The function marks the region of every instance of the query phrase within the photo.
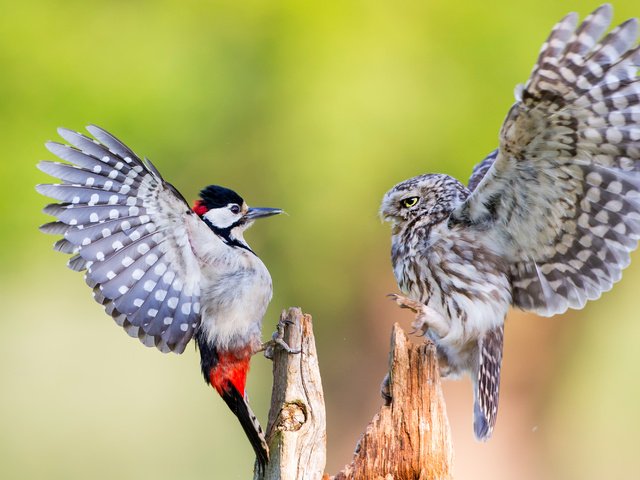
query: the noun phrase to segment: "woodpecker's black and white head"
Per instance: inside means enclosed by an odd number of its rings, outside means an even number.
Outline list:
[[[272,208],[263,208],[249,207],[240,195],[230,189],[216,185],[211,185],[200,191],[200,199],[196,201],[193,209],[212,230],[230,246],[249,249],[243,237],[243,232],[252,225],[254,220],[264,218],[282,213],[282,209]]]

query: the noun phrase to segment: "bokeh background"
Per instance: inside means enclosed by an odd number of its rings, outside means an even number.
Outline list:
[[[289,214],[256,225],[247,237],[272,272],[276,293],[264,324],[267,339],[282,308],[296,304],[313,314],[328,410],[328,472],[334,473],[348,460],[363,428],[380,406],[379,385],[386,369],[390,327],[395,320],[408,327],[411,317],[393,307],[384,295],[396,290],[388,258],[389,230],[376,216],[383,193],[397,182],[417,174],[439,170],[466,180],[474,164],[495,147],[500,124],[512,101],[514,84],[526,80],[541,44],[554,23],[571,9],[586,15],[598,2],[428,1],[217,1],[179,0],[141,1],[1,0],[0,5],[0,219],[0,345],[0,478],[7,479],[212,479],[250,479],[253,457],[248,443],[226,406],[202,381],[194,348],[181,356],[163,355],[127,337],[94,303],[80,275],[64,268],[65,257],[51,250],[53,239],[39,233],[36,226],[49,220],[39,211],[47,201],[35,193],[33,184],[48,181],[34,163],[53,157],[42,147],[60,125],[78,129],[91,122],[111,130],[141,155],[147,155],[187,198],[195,198],[200,188],[213,182],[237,189],[252,205],[283,207]],[[474,442],[471,425],[472,399],[469,381],[446,383],[445,392],[454,439],[456,479],[563,479],[638,478],[640,418],[640,325],[638,295],[640,260],[637,253],[621,284],[582,311],[547,320],[515,311],[508,317],[500,414],[493,440],[485,444]],[[270,363],[255,357],[249,387],[253,405],[264,423],[270,395]],[[615,1],[615,21],[640,14],[637,1]]]

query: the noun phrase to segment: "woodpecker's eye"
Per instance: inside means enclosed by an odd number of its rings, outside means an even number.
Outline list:
[[[238,214],[240,211],[241,210],[239,205],[235,204],[233,204],[230,208],[231,212],[234,214]]]
[[[413,197],[409,197],[401,200],[401,205],[406,208],[408,208],[412,207],[416,205],[419,199],[419,197],[415,196]]]

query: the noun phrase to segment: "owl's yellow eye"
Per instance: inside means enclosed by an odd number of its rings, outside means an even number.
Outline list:
[[[419,199],[417,196],[413,196],[415,197],[409,197],[401,200],[401,205],[406,208],[408,208],[412,207],[416,205]]]

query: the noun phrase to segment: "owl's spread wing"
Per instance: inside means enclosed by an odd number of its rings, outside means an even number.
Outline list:
[[[94,297],[129,335],[138,338],[147,346],[156,346],[160,351],[182,353],[200,321],[199,282],[201,274],[198,262],[189,245],[188,222],[197,220],[184,199],[173,186],[163,180],[160,174],[148,160],[143,161],[112,135],[97,127],[91,125],[88,130],[96,140],[69,130],[59,128],[59,134],[72,145],[49,142],[46,147],[54,154],[69,163],[43,161],[38,166],[42,171],[60,179],[63,183],[38,185],[37,192],[64,202],[46,206],[44,212],[57,217],[57,221],[43,225],[40,229],[47,233],[62,234],[63,238],[54,244],[56,249],[73,255],[68,264],[71,269],[79,271],[86,270],[85,280],[94,290]]]
[[[488,172],[495,161],[498,155],[499,150],[497,149],[488,154],[481,162],[474,166],[473,170],[468,182],[468,187],[469,191],[473,192]]]
[[[577,16],[571,13],[555,26],[543,48],[529,80],[516,94],[517,101],[510,111],[501,129],[500,144],[495,160],[487,160],[478,166],[469,184],[473,194],[452,214],[452,220],[481,228],[499,244],[510,262],[514,305],[546,315],[561,313],[570,308],[580,308],[612,287],[630,261],[629,253],[636,248],[640,236],[640,80],[637,76],[640,53],[636,46],[637,26],[635,19],[625,22],[599,41],[611,20],[611,6],[604,5],[591,14],[576,30]]]

